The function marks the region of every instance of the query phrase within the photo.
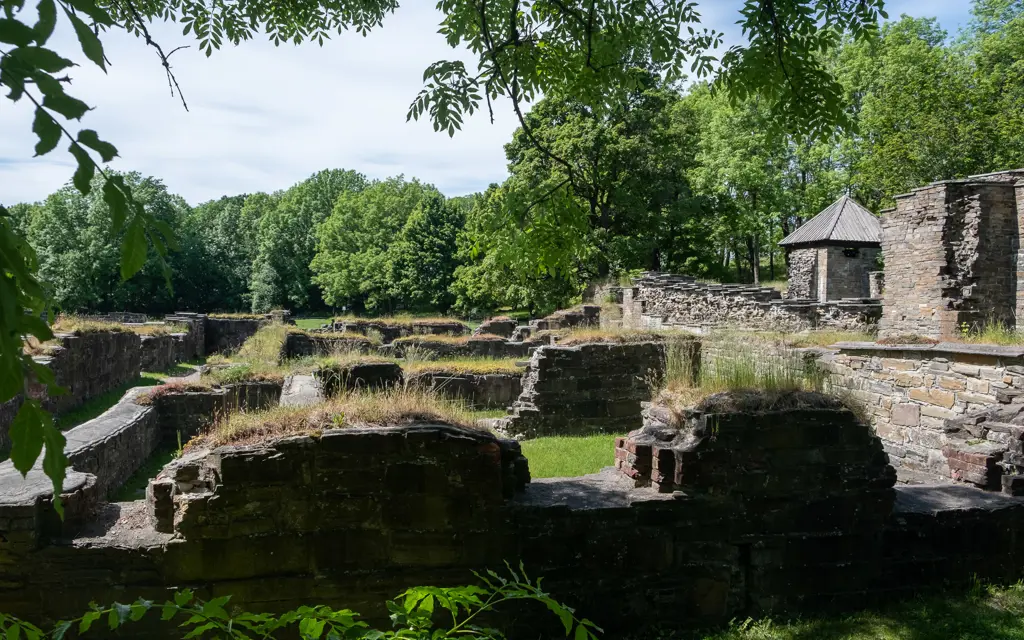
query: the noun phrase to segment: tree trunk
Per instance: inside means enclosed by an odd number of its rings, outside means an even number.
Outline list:
[[[756,237],[752,235],[748,235],[746,238],[748,253],[751,269],[752,281],[755,286],[759,286],[760,282],[759,275],[759,254],[757,244]]]

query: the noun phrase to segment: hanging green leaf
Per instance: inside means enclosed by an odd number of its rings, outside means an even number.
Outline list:
[[[118,155],[116,147],[113,145],[100,139],[95,131],[90,129],[84,129],[79,131],[78,136],[78,141],[83,144],[91,148],[99,153],[103,162],[109,162]]]
[[[83,102],[66,94],[61,95],[51,94],[44,97],[43,102],[43,106],[59,113],[69,119],[79,120],[90,108]]]
[[[11,44],[20,47],[29,45],[36,40],[36,32],[29,26],[17,20],[10,18],[0,18],[0,42]]]
[[[91,190],[91,184],[96,168],[95,163],[83,147],[76,142],[74,142],[69,146],[69,150],[75,158],[78,164],[73,177],[73,184],[83,195],[87,195]]]
[[[35,155],[38,156],[47,154],[55,148],[59,142],[62,134],[59,124],[43,109],[37,107],[32,129],[39,139],[35,147]]]
[[[54,0],[40,0],[37,6],[38,14],[38,20],[33,29],[35,33],[35,41],[40,45],[44,44],[50,37],[54,29],[56,22],[56,6]]]
[[[122,279],[127,280],[141,269],[145,263],[147,250],[145,231],[143,225],[143,217],[136,215],[129,224],[121,247],[121,273]]]
[[[11,454],[11,460],[14,466],[23,476],[27,474],[38,458],[43,448],[43,433],[41,421],[39,414],[41,410],[37,400],[25,400],[19,410],[11,424],[9,433],[12,445]]]
[[[64,453],[66,442],[64,435],[54,426],[52,416],[40,409],[38,417],[42,424],[42,434],[45,446],[45,452],[43,462],[43,471],[51,480],[54,491],[54,508],[63,519],[63,506],[60,497],[63,487],[63,483],[66,476],[67,459]]]
[[[82,49],[87,58],[106,72],[105,59],[102,44],[96,34],[79,17],[65,9],[65,12],[72,24]]]
[[[23,63],[29,68],[37,69],[47,73],[55,73],[75,65],[72,61],[62,57],[52,50],[37,46],[22,46],[14,49],[7,54]]]

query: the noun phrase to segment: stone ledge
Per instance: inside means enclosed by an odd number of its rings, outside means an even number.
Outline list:
[[[840,342],[833,344],[830,348],[846,352],[861,351],[906,352],[926,352],[930,354],[953,354],[989,356],[1003,358],[1024,358],[1024,348],[1008,346],[977,344],[968,344],[949,342],[941,342],[937,344],[882,344],[875,342]]]

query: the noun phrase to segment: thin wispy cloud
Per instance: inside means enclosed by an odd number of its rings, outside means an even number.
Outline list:
[[[507,102],[496,102],[493,125],[485,112],[473,114],[454,138],[435,132],[428,121],[406,122],[406,108],[422,87],[422,70],[435,60],[457,58],[473,62],[468,52],[452,50],[436,31],[441,16],[429,1],[419,0],[407,3],[366,38],[347,32],[320,46],[313,44],[276,47],[261,37],[236,47],[228,45],[207,59],[176,24],[158,24],[150,31],[166,50],[182,45],[194,45],[174,54],[172,62],[190,108],[187,113],[177,98],[172,98],[156,54],[138,38],[114,32],[103,41],[112,64],[107,75],[84,59],[69,28],[56,33],[52,45],[82,65],[72,70],[73,94],[97,108],[86,115],[80,127],[92,128],[118,147],[121,156],[111,166],[156,176],[193,204],[227,194],[271,191],[287,187],[323,168],[350,168],[379,179],[399,173],[435,184],[442,192],[453,196],[483,189],[507,176],[503,147],[518,124]],[[26,101],[0,109],[0,203],[40,200],[69,180],[74,167],[62,147],[43,158],[33,158],[32,109]],[[939,12],[940,21],[952,31],[967,20],[967,2],[958,8],[925,6],[913,0],[889,3],[893,18],[903,11],[917,15]],[[740,35],[735,23],[740,2],[702,4],[704,25],[727,33],[727,45]]]

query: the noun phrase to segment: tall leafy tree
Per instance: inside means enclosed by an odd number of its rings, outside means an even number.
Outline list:
[[[390,311],[396,309],[396,290],[393,280],[395,273],[390,247],[401,238],[410,216],[426,198],[433,196],[442,197],[436,189],[417,180],[407,181],[400,176],[382,181],[375,181],[363,190],[344,192],[337,201],[333,211],[316,230],[317,241],[316,254],[309,266],[314,274],[313,281],[321,287],[325,301],[332,306],[346,306],[355,310]]]
[[[457,255],[457,239],[465,224],[465,215],[458,205],[447,200],[439,193],[428,193],[409,215],[396,242],[388,247],[393,295],[405,305],[413,309],[436,309],[446,313],[455,300],[449,290],[458,262]]]
[[[339,197],[344,194],[361,191],[367,182],[364,176],[353,171],[341,170],[324,170],[284,192],[272,207],[259,218],[256,255],[252,268],[253,277],[250,283],[252,291],[252,309],[261,313],[275,307],[285,307],[297,310],[323,308],[323,301],[319,289],[314,286],[309,266],[315,254],[317,225],[327,218]]]

